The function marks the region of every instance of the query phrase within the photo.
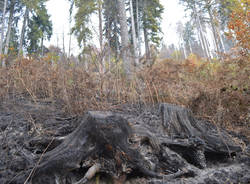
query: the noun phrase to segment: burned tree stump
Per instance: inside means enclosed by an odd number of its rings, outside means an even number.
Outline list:
[[[160,110],[162,118],[162,125],[166,133],[167,133],[171,140],[176,140],[173,142],[169,141],[168,146],[172,149],[181,154],[187,159],[202,168],[206,168],[206,161],[205,154],[210,155],[215,155],[217,156],[226,155],[230,156],[235,153],[241,151],[240,146],[236,145],[231,136],[227,132],[216,127],[211,124],[207,128],[205,122],[201,122],[194,118],[190,110],[185,108],[166,103],[160,105]],[[175,141],[179,139],[181,141]],[[186,153],[192,153],[190,155]]]
[[[160,109],[162,117],[162,122],[163,126],[170,137],[182,138],[182,139],[194,137],[201,139],[205,142],[205,151],[210,152],[222,154],[229,154],[241,151],[241,148],[235,144],[232,138],[225,130],[221,130],[217,127],[210,124],[208,128],[207,125],[204,121],[202,122],[195,119],[191,111],[185,108],[169,104],[161,104]]]
[[[89,179],[98,171],[108,173],[114,178],[118,178],[124,174],[130,172],[131,169],[136,169],[147,176],[161,178],[161,175],[147,169],[144,165],[144,159],[137,150],[130,148],[128,140],[132,135],[132,129],[128,122],[120,116],[109,112],[88,112],[83,118],[81,124],[76,130],[66,137],[64,141],[57,147],[43,156],[41,163],[37,166],[31,180],[35,183],[44,183],[44,176],[52,175],[61,176],[65,175],[74,169],[78,169],[81,167],[86,167],[92,169],[88,172],[94,172],[85,177],[82,181]]]
[[[164,131],[158,132],[142,122],[139,124],[134,121],[128,121],[124,115],[119,113],[94,111],[87,112],[84,116],[80,118],[80,124],[72,133],[65,137],[61,143],[53,149],[40,156],[33,169],[28,172],[25,176],[26,181],[30,180],[34,184],[51,183],[71,183],[78,184],[87,182],[98,173],[105,173],[121,183],[126,177],[134,173],[147,177],[168,180],[182,176],[193,177],[198,174],[200,169],[206,168],[206,158],[210,154],[215,154],[229,155],[240,151],[240,147],[235,144],[227,132],[223,131],[218,132],[216,127],[205,127],[201,122],[194,118],[191,112],[187,109],[169,104],[160,104],[160,113],[162,120],[160,125]],[[79,179],[78,171],[84,172]]]

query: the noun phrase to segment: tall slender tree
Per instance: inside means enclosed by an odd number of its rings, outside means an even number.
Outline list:
[[[1,57],[2,59],[3,48],[4,33],[5,25],[5,18],[6,14],[7,0],[5,0],[4,3],[4,4],[2,12],[3,12],[2,15],[2,26],[1,30],[2,28],[1,32],[0,45],[0,60],[2,66],[2,62],[1,59],[2,61]]]
[[[191,22],[189,21],[185,23],[183,35],[183,39],[185,43],[186,47],[187,45],[190,51],[190,53],[193,53],[193,46],[196,41],[197,41],[195,36],[194,29],[194,28]]]
[[[6,36],[6,40],[4,50],[4,54],[6,55],[8,54],[9,46],[10,39],[11,33],[13,26],[14,14],[14,10],[16,2],[16,0],[11,0],[10,4],[10,8],[8,22],[8,27]]]
[[[72,29],[72,34],[73,32],[76,36],[78,41],[79,46],[83,49],[83,53],[84,51],[85,53],[87,44],[85,43],[87,42],[93,38],[93,36],[92,29],[89,28],[92,26],[90,26],[92,15],[96,14],[98,15],[99,25],[99,43],[100,51],[99,56],[100,56],[98,60],[99,64],[98,67],[100,72],[103,73],[105,72],[105,68],[103,52],[103,45],[104,47],[103,40],[103,0],[72,0],[71,3],[75,3],[74,4],[77,10],[77,12],[74,18],[75,18],[75,24]]]
[[[186,45],[184,41],[184,29],[185,29],[181,21],[180,21],[178,22],[177,23],[177,32],[179,36],[179,45],[180,45],[179,47],[183,49],[184,55],[185,60],[187,57]]]
[[[119,55],[120,49],[120,37],[119,39],[120,33],[120,29],[117,16],[118,15],[117,0],[109,1],[110,0],[105,0],[103,6],[104,12],[103,10],[104,24],[104,35],[107,41],[109,47],[110,53],[109,53],[111,58],[111,52],[114,53],[114,57],[117,59]]]
[[[136,35],[136,31],[134,17],[134,10],[132,0],[129,0],[130,12],[131,20],[132,38],[133,46],[134,62],[135,66],[138,65],[139,58],[137,57],[139,57],[137,40]]]
[[[131,54],[129,48],[129,39],[128,30],[126,14],[125,1],[123,0],[117,0],[117,3],[119,15],[119,20],[121,32],[121,44],[122,48],[121,53],[123,61],[124,70],[126,75],[129,77],[131,77]]]
[[[21,32],[19,44],[18,54],[20,57],[23,53],[23,47],[25,36],[26,27],[27,25],[26,26],[29,16],[29,9],[30,8],[26,7],[24,15],[22,27]]]
[[[98,11],[99,27],[99,41],[100,49],[101,55],[100,53],[100,57],[99,61],[100,59],[99,69],[100,73],[104,73],[105,71],[105,66],[103,54],[103,2],[102,0],[98,0],[97,5],[98,3]]]
[[[142,16],[141,20],[142,22],[142,26],[144,37],[145,46],[146,56],[149,57],[150,57],[150,48],[149,50],[150,42],[153,44],[155,44],[157,46],[159,46],[162,39],[162,36],[160,36],[161,30],[161,22],[162,18],[161,16],[164,10],[163,6],[162,5],[159,0],[144,0],[141,2],[142,6]]]
[[[72,17],[74,6],[74,0],[69,0],[70,4],[69,15],[69,28],[71,31],[72,21]],[[70,30],[69,37],[69,44],[68,53],[68,57],[72,56],[71,55],[71,47],[72,37],[72,33]]]
[[[44,2],[40,2],[36,8],[36,14],[33,14],[33,15],[29,21],[28,25],[27,36],[28,43],[26,44],[28,53],[35,53],[43,55],[43,45],[44,39],[50,39],[52,35],[52,23],[50,20],[50,16],[49,16],[45,5]]]
[[[141,31],[140,27],[140,23],[139,10],[139,0],[135,0],[136,14],[135,24],[137,29],[136,32],[137,30],[137,38],[138,42],[137,43],[139,51],[139,58],[141,55],[141,42],[140,29]]]
[[[210,58],[210,50],[205,37],[204,31],[206,27],[206,22],[204,17],[202,16],[201,11],[201,1],[199,0],[179,0],[181,4],[182,3],[185,6],[187,11],[191,11],[191,18],[192,18],[194,23],[196,26],[198,34],[199,39],[203,49],[205,57]]]
[[[32,48],[36,44],[32,39],[35,38],[34,36],[36,33],[35,34],[33,30],[33,34],[31,34],[31,30],[33,29],[37,31],[37,30],[44,29],[42,30],[48,33],[50,31],[46,28],[50,27],[52,28],[52,23],[48,20],[49,18],[45,4],[48,0],[32,0],[34,1],[26,0],[25,0],[20,1],[20,2],[25,10],[24,13],[23,20],[19,42],[19,44],[18,55],[21,56],[23,52],[23,47],[28,45],[29,49],[28,47],[29,52],[31,52]],[[35,22],[40,22],[40,25],[36,25],[40,28],[35,27]],[[41,42],[43,42],[43,37],[41,37]],[[41,33],[38,31],[37,35]],[[33,16],[28,16],[31,14]],[[33,23],[33,27],[31,26]],[[52,34],[52,30],[51,31],[51,35]],[[28,40],[26,39],[30,39],[32,40]],[[29,28],[29,33],[28,31]]]
[[[83,48],[90,39],[93,38],[93,37],[90,24],[91,18],[92,15],[98,11],[98,7],[97,0],[74,0],[74,4],[77,10],[77,11],[74,18],[75,18],[75,24],[72,28],[72,32],[77,38],[78,43],[79,47]]]

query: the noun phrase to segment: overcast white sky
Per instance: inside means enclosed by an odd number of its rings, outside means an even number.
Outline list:
[[[63,38],[63,34],[64,32],[65,44],[65,49],[68,53],[69,33],[70,28],[69,21],[69,5],[68,1],[64,0],[48,0],[47,5],[48,11],[51,16],[51,19],[53,23],[53,35],[50,41],[45,43],[47,47],[51,44],[53,45],[57,45],[61,48],[62,48]],[[161,2],[164,6],[165,10],[163,16],[162,26],[162,30],[164,34],[164,41],[168,46],[172,43],[177,43],[178,41],[178,37],[176,33],[176,23],[179,21],[183,21],[181,22],[185,23],[184,14],[185,16],[184,8],[180,5],[178,4],[178,0],[160,0]],[[74,54],[77,54],[79,49],[78,50],[77,42],[75,38],[73,38],[72,43],[72,50]],[[95,25],[95,23],[98,27],[98,22],[93,22],[93,28]]]

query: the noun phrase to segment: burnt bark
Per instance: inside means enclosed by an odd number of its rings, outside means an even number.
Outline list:
[[[231,136],[224,130],[220,130],[220,128],[215,126],[211,127],[206,127],[206,124],[201,122],[194,118],[194,117],[190,110],[177,106],[169,104],[161,104],[160,108],[162,117],[163,126],[170,137],[176,137],[184,139],[189,138],[196,138],[200,139],[203,143],[205,151],[216,154],[225,154],[229,155],[236,152],[238,152],[242,149],[237,145],[235,144]]]
[[[206,169],[208,160],[213,158],[214,155],[219,157],[216,159],[224,159],[241,151],[240,147],[234,143],[232,137],[225,131],[218,132],[217,128],[213,126],[207,126],[205,122],[197,120],[188,109],[170,104],[160,104],[157,114],[156,120],[153,120],[155,129],[147,123],[141,118],[144,114],[135,117],[131,119],[129,114],[109,111],[104,112],[96,111],[89,111],[82,117],[77,117],[78,126],[73,132],[64,137],[41,139],[34,139],[28,143],[34,147],[44,147],[44,153],[32,158],[28,150],[22,154],[31,166],[26,172],[19,175],[9,183],[22,183],[29,181],[34,184],[46,183],[50,184],[59,183],[73,183],[75,184],[86,183],[99,173],[103,173],[113,179],[113,181],[123,183],[125,179],[134,175],[148,178],[154,183],[162,183],[183,178],[194,178],[200,175],[205,176],[204,172],[212,172]],[[237,172],[243,168],[237,167]],[[224,170],[232,171],[229,167]],[[55,118],[55,120],[62,121],[62,119]],[[154,119],[152,114],[149,118]]]
[[[145,168],[143,164],[143,158],[138,151],[129,147],[128,142],[129,137],[132,135],[132,129],[128,122],[119,115],[115,115],[109,112],[104,113],[102,112],[88,112],[83,118],[81,124],[74,132],[67,136],[61,144],[51,151],[46,153],[42,158],[41,163],[36,168],[31,180],[36,183],[41,183],[44,175],[64,175],[70,171],[81,167],[81,163],[89,160],[93,165],[97,163],[100,164],[100,171],[109,173],[113,177],[118,177],[122,175],[122,173],[131,168],[140,170],[144,174],[151,177],[161,178],[160,174],[158,174]],[[88,163],[85,167],[91,167]]]

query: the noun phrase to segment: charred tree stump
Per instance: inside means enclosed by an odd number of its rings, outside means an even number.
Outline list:
[[[163,134],[152,130],[142,123],[138,125],[134,122],[130,122],[120,114],[111,112],[89,111],[81,118],[79,126],[70,134],[54,145],[59,145],[40,156],[34,167],[26,177],[26,181],[30,181],[34,184],[70,183],[79,184],[88,182],[97,173],[105,173],[122,183],[122,179],[133,172],[139,172],[142,176],[167,180],[170,179],[183,176],[195,176],[199,172],[198,168],[202,169],[206,167],[206,157],[208,153],[228,155],[240,151],[240,147],[236,145],[225,131],[218,132],[215,128],[208,128],[199,121],[193,117],[192,113],[187,109],[169,104],[160,104],[160,111],[162,120]],[[75,170],[80,170],[86,173],[80,178],[74,175]],[[32,144],[37,145],[34,140]]]
[[[200,167],[201,168],[206,168],[206,161],[205,154],[214,155],[226,155],[230,156],[234,153],[241,151],[240,146],[236,145],[232,138],[226,131],[220,130],[214,126],[211,125],[207,128],[205,122],[201,122],[194,118],[191,111],[185,108],[166,103],[160,105],[160,110],[162,118],[162,125],[165,131],[170,138],[175,141],[172,142],[170,141],[167,143],[170,148],[183,155],[185,155],[184,157]],[[191,155],[186,154],[191,152]],[[176,140],[181,139],[178,141]]]
[[[42,161],[37,167],[32,177],[33,183],[45,183],[43,176],[54,175],[64,175],[75,169],[82,167],[91,168],[82,181],[83,183],[86,179],[90,179],[96,172],[105,172],[116,178],[121,176],[125,173],[129,173],[131,169],[136,169],[146,176],[161,178],[161,175],[147,169],[144,165],[144,159],[137,150],[131,149],[128,143],[128,139],[132,136],[132,129],[128,122],[119,115],[115,115],[109,112],[88,112],[83,118],[81,124],[74,132],[67,136],[63,142],[53,150],[48,152],[42,157]]]

